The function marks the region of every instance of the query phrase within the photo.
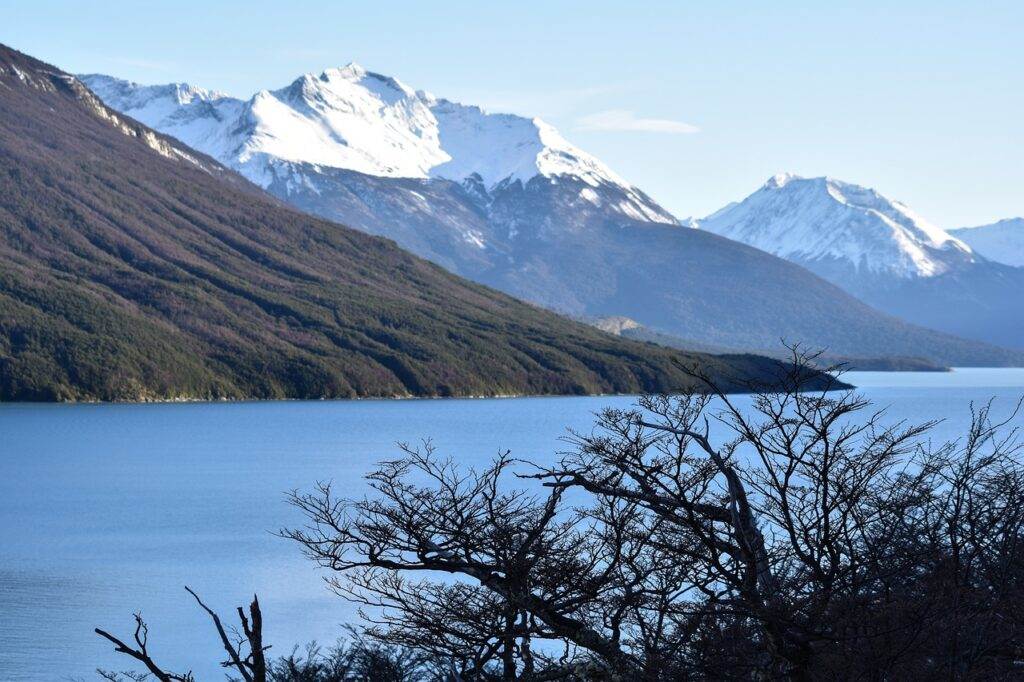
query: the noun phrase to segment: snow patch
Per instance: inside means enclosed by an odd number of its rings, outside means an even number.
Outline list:
[[[588,187],[581,190],[579,194],[580,198],[600,208],[602,202],[599,193]]]
[[[407,193],[413,198],[414,202],[420,210],[430,213],[432,210],[431,206],[427,199],[420,193],[410,189]]]
[[[468,230],[463,234],[464,240],[478,248],[483,249],[486,247],[482,234],[477,230]]]

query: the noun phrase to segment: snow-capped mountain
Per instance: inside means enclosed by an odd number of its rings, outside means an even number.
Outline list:
[[[959,231],[955,236],[934,225],[905,205],[871,189],[827,177],[805,178],[786,173],[774,176],[750,196],[695,222],[696,227],[747,244],[803,265],[876,307],[919,324],[1004,345],[1024,348],[1024,271],[1006,267],[975,251]]]
[[[900,202],[888,199],[874,190],[827,177],[806,178],[784,173],[772,177],[758,190],[740,202],[732,204],[697,222],[699,227],[794,261],[821,261],[840,268],[849,268],[861,275],[894,276],[903,278],[936,276],[977,260],[969,246],[932,224]]]
[[[917,355],[943,363],[1007,364],[1017,354],[912,326],[874,310],[802,268],[771,255],[700,230],[686,229],[647,195],[537,119],[498,114],[441,99],[353,65],[298,78],[291,85],[242,100],[189,85],[143,86],[99,75],[81,77],[109,106],[207,153],[300,210],[395,240],[401,246],[458,274],[535,303],[585,319],[622,315],[658,331],[723,347],[768,350],[787,338],[852,356]]]
[[[517,181],[524,184],[535,178],[571,178],[584,184],[580,197],[598,203],[602,187],[613,187],[623,197],[605,208],[633,219],[658,222],[674,222],[671,215],[592,156],[571,145],[553,127],[539,119],[487,112],[477,107],[458,104],[409,87],[396,79],[351,65],[304,75],[280,90],[262,90],[246,101],[183,83],[146,87],[98,74],[80,77],[109,106],[217,158],[265,189],[282,181],[286,186],[315,188],[315,175],[301,171],[301,165],[351,171],[384,178],[470,180],[489,192]]]
[[[970,246],[977,252],[990,260],[1013,266],[1024,267],[1024,218],[1017,217],[998,221],[992,224],[980,226],[954,229],[948,232]]]

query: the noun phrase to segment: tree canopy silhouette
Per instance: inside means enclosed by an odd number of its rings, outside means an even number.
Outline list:
[[[1024,662],[1024,472],[1013,418],[995,419],[990,404],[972,407],[971,425],[959,439],[935,445],[928,437],[934,424],[893,423],[854,391],[809,387],[811,357],[797,353],[782,389],[732,397],[695,369],[698,388],[685,394],[644,396],[632,409],[601,411],[592,431],[568,435],[568,451],[548,462],[528,462],[503,452],[484,470],[466,469],[426,445],[409,447],[367,476],[370,494],[356,499],[338,496],[329,482],[289,498],[307,519],[302,526],[281,531],[324,569],[332,589],[361,606],[360,642],[383,661],[412,660],[406,680],[598,680],[1011,678]],[[389,679],[385,674],[329,677],[288,676],[282,658],[267,680]]]

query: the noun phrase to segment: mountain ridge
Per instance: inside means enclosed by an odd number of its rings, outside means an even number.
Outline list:
[[[0,400],[109,400],[315,398],[631,392],[674,389],[693,384],[680,367],[694,363],[737,391],[746,379],[769,382],[785,365],[755,356],[720,357],[671,351],[619,339],[462,279],[399,249],[395,243],[291,210],[212,159],[103,106],[78,80],[42,62],[0,45],[0,250]]]
[[[276,177],[274,161],[332,167],[381,177],[454,180],[460,182],[476,177],[489,191],[505,183],[528,182],[535,177],[574,176],[593,187],[609,183],[628,195],[618,208],[630,217],[672,223],[676,219],[594,157],[572,145],[542,119],[486,111],[477,106],[461,104],[410,88],[396,78],[368,71],[355,64],[302,75],[283,88],[259,91],[246,101],[191,85],[143,86],[95,73],[79,77],[113,108],[133,116],[150,126],[169,132],[191,146],[210,150],[218,159],[231,159],[233,167],[258,185],[266,188]]]
[[[951,368],[935,363],[920,357],[890,356],[884,357],[854,357],[832,354],[825,351],[815,352],[815,356],[811,361],[814,365],[825,369],[838,368],[842,371],[879,371],[940,372],[951,371]],[[622,317],[613,317],[586,321],[600,329],[619,336],[655,344],[671,348],[685,349],[715,354],[728,354],[740,352],[736,348],[718,347],[693,340],[662,333],[639,324],[630,318]],[[792,355],[792,349],[787,348],[782,350],[776,349],[763,350],[756,354],[783,359]]]
[[[844,355],[925,355],[943,365],[1023,363],[1023,355],[907,325],[872,309],[804,269],[736,242],[684,227],[639,189],[611,175],[536,174],[524,181],[505,172],[516,165],[500,162],[505,181],[473,173],[461,178],[431,177],[423,168],[399,177],[267,156],[262,140],[269,129],[234,125],[239,113],[219,119],[197,104],[179,106],[167,98],[180,89],[151,91],[111,77],[85,77],[108,103],[196,146],[244,174],[255,158],[260,164],[248,170],[272,194],[303,211],[396,240],[399,245],[460,275],[574,317],[628,316],[664,333],[731,348],[782,348],[781,339],[827,348]],[[411,88],[374,80],[370,91],[360,86],[363,76],[340,79],[326,74],[324,82],[314,75],[302,76],[287,87],[300,91],[269,98],[279,102],[300,98],[335,131],[358,130],[349,118],[350,109],[362,118],[375,111],[367,125],[393,136],[410,131],[409,120],[422,121],[429,146],[443,141],[425,101],[446,102],[429,95],[410,96]],[[493,136],[486,130],[477,141],[464,129],[462,150],[480,150]],[[279,141],[305,155],[303,139],[287,140],[291,126],[274,127]],[[309,89],[328,92],[320,99],[300,93]],[[368,143],[352,138],[352,149],[367,149]],[[578,149],[564,162],[585,158]],[[263,116],[260,124],[275,125],[275,118]],[[387,127],[400,120],[399,134]],[[262,150],[252,157],[249,142]],[[394,92],[382,100],[379,88]],[[461,104],[459,112],[479,109]]]

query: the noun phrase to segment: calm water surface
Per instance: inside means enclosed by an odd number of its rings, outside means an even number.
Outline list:
[[[309,639],[333,643],[340,624],[354,617],[351,607],[325,589],[319,573],[288,543],[271,532],[299,520],[283,500],[285,491],[326,479],[357,496],[364,490],[362,477],[378,460],[395,455],[395,442],[432,438],[440,451],[468,464],[485,464],[499,449],[510,448],[515,455],[543,461],[555,458],[566,428],[587,429],[601,406],[632,404],[629,397],[139,405],[0,405],[0,681],[96,679],[93,669],[129,666],[91,631],[96,625],[126,637],[131,634],[132,613],[140,609],[149,622],[153,656],[173,670],[193,669],[199,680],[221,680],[220,654],[208,622],[182,588],[189,584],[226,616],[258,591],[266,619],[266,638],[278,655]],[[937,441],[957,435],[967,421],[969,403],[997,397],[997,406],[1007,410],[1024,391],[1024,370],[962,369],[952,373],[852,373],[846,376],[895,419],[947,419],[932,435]]]

